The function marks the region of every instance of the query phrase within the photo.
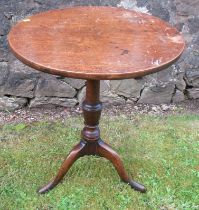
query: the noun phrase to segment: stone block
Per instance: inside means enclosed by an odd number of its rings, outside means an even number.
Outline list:
[[[80,89],[84,86],[86,81],[81,79],[66,78],[63,80],[70,85],[72,87],[76,89]]]
[[[100,101],[104,104],[106,105],[109,104],[119,105],[120,104],[125,104],[126,102],[124,98],[117,96],[119,95],[114,94],[109,91],[104,91],[101,95]]]
[[[86,92],[86,87],[84,87],[78,92],[77,97],[77,99],[80,105],[81,105],[85,98]]]
[[[69,85],[65,82],[56,78],[56,77],[48,75],[45,76],[47,77],[43,77],[39,79],[35,92],[35,96],[38,97],[45,97],[43,96],[52,97],[64,97],[71,98],[75,96],[76,94],[76,90]]]
[[[176,91],[172,98],[172,102],[174,103],[178,103],[183,101],[187,99],[186,98],[183,92],[179,90],[176,90]]]
[[[100,97],[102,97],[104,92],[109,92],[110,90],[110,88],[109,81],[105,80],[101,80],[100,83]],[[79,103],[82,104],[83,100],[84,101],[86,93],[86,86],[84,87],[78,92],[77,97]]]
[[[1,24],[0,31],[0,36],[2,36],[8,34],[9,28],[10,24],[9,26],[9,21],[2,12],[1,14],[0,12],[0,20]]]
[[[1,88],[1,86],[4,85],[7,79],[9,73],[8,69],[8,65],[7,62],[0,62],[0,76],[1,74],[0,79],[0,93],[1,91],[2,86]]]
[[[199,88],[189,88],[191,89],[187,89],[186,92],[189,99],[195,99],[199,98]]]
[[[147,87],[144,88],[141,94],[141,96],[139,100],[138,99],[138,103],[155,104],[170,103],[174,92],[175,85],[173,84],[167,84],[167,85]]]
[[[8,56],[8,48],[6,38],[7,40],[7,36],[0,36],[0,62],[7,61],[8,61],[7,54]]]
[[[16,60],[12,60],[12,61],[8,63],[8,67],[9,73],[6,79],[7,80],[3,80],[3,84],[0,88],[0,95],[8,95],[20,97],[32,98],[34,94],[34,89],[36,85],[38,79],[39,73],[21,63],[20,61]],[[6,68],[6,64],[4,62],[3,64],[4,68]],[[0,76],[1,79],[0,80],[2,79],[2,76]]]
[[[177,14],[181,15],[181,16],[185,17],[187,16],[198,15],[199,7],[199,5],[198,0],[174,0],[174,2],[176,6],[177,10]]]
[[[111,82],[113,81],[104,80],[102,81],[100,81],[100,100],[104,105],[111,104],[116,104],[114,105],[120,104],[124,104],[126,102],[124,98],[119,96],[115,93],[111,92]]]
[[[189,87],[190,86],[195,87],[199,87],[199,33],[198,36],[195,40],[194,38],[194,45],[190,46],[188,49],[188,53],[186,58],[185,59],[184,66],[182,67],[186,68],[185,79]]]
[[[64,98],[52,97],[37,97],[33,99],[31,99],[29,106],[31,108],[35,107],[48,106],[58,106],[69,107],[67,108],[73,107],[77,104],[77,100],[75,99]]]
[[[140,93],[144,85],[144,84],[143,80],[127,79],[123,80],[114,80],[110,82],[111,93],[112,91],[115,94],[136,100],[140,97]]]
[[[33,77],[37,75],[42,74],[42,72],[36,70],[24,64],[20,61],[18,60],[14,57],[13,56],[12,54],[10,58],[8,65],[9,63],[9,69],[12,75],[12,73],[23,73],[27,75],[29,75]]]
[[[144,13],[149,13],[148,8],[147,10],[146,5],[138,6],[138,4],[136,0],[123,0],[118,4],[117,5],[118,7],[122,7],[126,9],[129,9]]]
[[[13,111],[17,109],[19,109],[23,107],[27,104],[27,99],[23,98],[18,98],[12,97],[2,96],[4,97],[0,97],[0,110],[3,111]]]
[[[29,75],[27,75],[23,73],[13,73],[9,75],[7,80],[4,85],[0,87],[0,95],[6,95],[17,96],[21,97],[32,98],[33,96],[34,90],[36,83],[36,81],[37,79]]]
[[[8,70],[4,70],[7,71],[9,70],[9,74],[6,73],[5,75],[3,74],[0,75],[0,79],[3,83],[0,88],[0,95],[8,95],[20,97],[29,98],[33,98],[34,94],[34,90],[39,76],[39,72],[34,70],[30,67],[26,66],[19,61],[15,59],[10,60],[7,64],[4,61],[3,65],[4,69],[7,69],[6,65],[8,65]],[[7,77],[6,78],[6,79],[3,78]]]
[[[121,97],[118,96],[118,95],[111,92],[110,91],[110,82],[105,80],[101,81],[100,82],[100,101],[106,104],[108,103],[111,104],[123,104],[125,103],[125,99]],[[82,90],[80,90],[77,96],[78,100],[78,101],[81,105],[83,101],[84,101],[86,93],[86,87],[83,87]]]

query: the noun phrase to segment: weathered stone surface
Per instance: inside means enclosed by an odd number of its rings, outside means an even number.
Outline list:
[[[172,5],[174,4],[171,5],[172,1],[164,1],[155,0],[151,1],[147,1],[147,2],[145,1],[147,9],[148,9],[151,14],[160,18],[168,22],[170,21],[170,14],[171,6],[174,6]],[[138,0],[137,2],[139,2]]]
[[[106,91],[108,92],[103,92],[103,94],[101,96],[100,101],[104,103],[105,105],[110,104],[116,104],[114,105],[121,104],[125,104],[126,102],[124,98],[117,96],[119,95],[114,94],[109,91],[110,92]]]
[[[21,97],[32,98],[33,97],[34,89],[36,85],[38,78],[38,72],[24,65],[20,62],[17,60],[12,60],[12,61],[9,66],[9,74],[10,75],[6,76],[6,80],[3,80],[4,82],[2,86],[0,88],[0,95],[6,95],[17,96]],[[6,66],[5,62],[4,65],[5,66]]]
[[[172,96],[174,92],[175,85],[173,84],[168,84],[166,85],[159,86],[145,87],[143,90],[140,99],[139,98],[138,103],[156,104],[166,103],[170,103],[172,98]]]
[[[0,36],[6,35],[8,33],[9,29],[9,23],[8,18],[7,20],[3,13],[0,13],[0,20],[1,24],[0,31]]]
[[[199,5],[198,0],[191,0],[193,1],[185,0],[175,0],[174,2],[176,6],[176,11],[177,17],[175,18],[176,22],[175,24],[178,29],[181,30],[188,45],[191,43],[194,36],[194,35],[198,34],[199,22],[199,17],[198,13],[199,9]]]
[[[0,36],[0,62],[7,61],[8,60],[7,57],[8,51],[7,40],[6,42],[7,36],[6,35],[4,36]]]
[[[28,98],[32,98],[33,96],[33,91],[35,87],[37,78],[32,78],[32,75],[28,75],[23,73],[11,73],[13,74],[9,74],[8,78],[4,85],[0,87],[0,95],[7,95],[24,97]]]
[[[27,104],[27,99],[23,98],[13,98],[5,96],[1,97],[0,98],[0,110],[3,111],[11,111],[21,108]]]
[[[77,99],[80,105],[81,105],[85,98],[86,92],[86,87],[84,87],[78,92],[77,97]]]
[[[111,92],[110,91],[110,82],[108,81],[100,81],[100,101],[106,104],[108,103],[111,104],[123,104],[125,103],[125,99],[121,97],[118,96],[118,95]],[[86,92],[86,87],[82,87],[84,88],[79,92],[77,97],[80,104],[84,101]]]
[[[7,38],[7,34],[10,27],[20,20],[30,15],[43,11],[51,9],[62,8],[69,6],[86,5],[118,6],[127,8],[154,15],[168,21],[182,32],[186,41],[187,45],[186,49],[181,58],[175,65],[157,73],[146,76],[141,79],[137,80],[132,79],[133,82],[117,81],[106,81],[101,83],[101,101],[109,101],[114,100],[121,103],[125,103],[125,98],[127,102],[133,103],[138,100],[139,102],[162,103],[171,101],[176,102],[181,101],[184,97],[183,92],[187,93],[192,98],[196,98],[199,85],[199,5],[198,0],[176,0],[170,1],[166,0],[162,1],[158,0],[89,0],[82,1],[78,0],[61,0],[57,1],[51,0],[46,1],[40,0],[21,1],[11,0],[0,0],[0,19],[1,23],[0,32],[0,95],[7,95],[32,98],[36,95],[39,98],[48,98],[45,103],[51,103],[49,97],[76,97],[78,91],[78,101],[82,101],[85,94],[84,81],[67,78],[54,77],[52,85],[48,79],[49,75],[34,70],[24,65],[13,57],[8,49]],[[65,91],[66,86],[64,82],[68,83],[72,87],[72,91]],[[166,85],[166,89],[156,88],[156,91],[151,90],[151,87],[160,87]],[[42,79],[46,80],[44,85],[42,88]],[[173,85],[167,90],[168,83]],[[37,92],[34,91],[37,85]],[[144,90],[141,84],[144,84]]]
[[[106,81],[102,80],[104,81],[100,81],[100,98],[101,96],[100,100],[103,96],[104,93],[105,95],[107,94],[105,93],[110,91],[110,88],[109,81]],[[78,101],[80,104],[84,101],[86,93],[86,87],[83,87],[82,90],[79,91],[77,96],[78,100]]]
[[[184,66],[182,67],[186,68],[186,71],[185,78],[188,85],[194,87],[199,87],[199,34],[194,40],[194,45],[189,46],[188,50],[189,52],[189,53],[186,58],[184,63],[183,64]]]
[[[176,90],[176,91],[172,98],[172,102],[175,103],[181,102],[185,100],[186,100],[186,98],[183,92],[179,90]]]
[[[111,92],[115,93],[115,94],[123,96],[127,98],[129,98],[133,100],[137,100],[140,96],[141,91],[144,85],[144,84],[143,80],[127,79],[123,80],[114,80],[110,82]]]
[[[101,82],[100,80],[100,95],[104,93],[102,92],[106,92],[110,91],[110,81],[106,80],[102,80]]]
[[[111,86],[110,84],[111,82],[107,80],[103,80],[105,81],[100,81],[100,101],[104,103],[105,105],[108,104],[124,104],[126,102],[124,98],[122,97],[120,97],[116,94],[111,92]]]
[[[198,15],[199,7],[199,5],[198,0],[190,0],[192,1],[186,0],[174,0],[174,2],[176,6],[178,14],[185,17],[194,15]]]
[[[52,97],[37,97],[33,99],[30,102],[29,107],[33,108],[34,107],[49,106],[47,105],[54,106],[58,106],[69,107],[73,107],[77,104],[77,100],[75,99],[64,98]]]
[[[145,86],[152,86],[165,84],[170,83],[175,84],[176,88],[182,91],[186,88],[186,84],[184,78],[184,74],[185,74],[183,70],[178,66],[174,65],[172,65],[172,66],[159,72],[148,75],[144,77],[143,76],[144,83],[145,81]]]
[[[192,99],[196,99],[199,98],[199,88],[190,88],[192,89],[187,89],[186,93],[187,91],[187,94],[188,98]]]
[[[81,79],[66,78],[63,80],[70,85],[72,87],[76,89],[80,89],[84,86],[86,81]]]
[[[12,74],[12,72],[17,73],[23,73],[29,75],[31,75],[33,77],[43,73],[36,70],[32,68],[31,68],[24,64],[20,61],[14,58],[12,54],[9,61],[9,69]]]
[[[45,75],[47,76],[39,79],[35,93],[35,96],[38,97],[50,96],[53,97],[64,97],[71,98],[75,96],[76,94],[76,90],[66,83],[64,81],[56,79],[56,77],[52,76]]]
[[[58,8],[62,7],[61,8],[65,6],[79,6],[77,5],[85,6],[87,5],[94,6],[96,5],[101,6],[99,5],[104,6],[115,6],[121,1],[117,0],[83,0],[85,1],[77,0],[59,0],[61,1],[48,0],[47,3],[45,1],[41,0],[34,0],[34,2],[36,2],[40,5],[44,5],[46,8],[46,3],[49,7],[53,8],[53,6],[56,7],[60,7]]]
[[[149,15],[149,12],[145,5],[140,6],[140,4],[138,7],[138,4],[136,0],[123,0],[118,4],[117,5],[118,7],[122,7],[126,9],[131,9],[139,12],[148,13]]]
[[[193,17],[191,17],[188,19],[189,31],[191,34],[196,33],[199,31],[199,18],[197,17],[191,16]]]
[[[180,73],[176,76],[175,80],[175,84],[177,89],[181,91],[185,90],[186,88],[186,83],[184,79],[184,73]]]
[[[5,84],[7,78],[9,73],[8,69],[8,65],[7,62],[0,62],[0,76],[1,74],[0,79],[0,88],[1,90],[1,86]]]
[[[186,74],[187,84],[190,86],[195,87],[199,87],[199,70],[195,69],[190,70],[188,73],[188,70]]]

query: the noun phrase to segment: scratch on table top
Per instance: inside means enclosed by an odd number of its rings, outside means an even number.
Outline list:
[[[160,58],[158,59],[152,60],[151,64],[154,65],[158,66],[158,64],[159,66],[162,60],[162,58]]]
[[[23,22],[29,22],[31,20],[29,19],[24,19]]]
[[[168,39],[172,41],[172,42],[179,43],[183,43],[183,40],[181,36],[179,35],[178,35],[171,37],[172,36],[168,36]]]

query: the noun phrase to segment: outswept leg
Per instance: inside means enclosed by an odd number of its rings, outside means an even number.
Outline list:
[[[56,177],[50,182],[46,185],[39,189],[38,192],[42,194],[43,193],[45,193],[50,190],[54,188],[63,178],[75,161],[80,157],[84,156],[84,150],[86,143],[84,141],[80,141],[71,151],[64,161],[60,168]]]
[[[98,146],[99,144],[97,151],[98,155],[107,159],[111,161],[118,173],[122,181],[129,184],[133,189],[143,193],[146,192],[146,188],[142,185],[141,184],[134,181],[130,179],[125,170],[122,162],[121,159],[117,153],[107,144],[101,140],[98,140]]]

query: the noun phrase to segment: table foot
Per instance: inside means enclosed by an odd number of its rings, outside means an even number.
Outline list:
[[[75,146],[71,151],[64,161],[58,172],[57,176],[50,182],[49,183],[38,190],[39,191],[37,192],[42,194],[47,192],[55,187],[63,178],[75,161],[80,157],[84,155],[84,149],[85,145],[86,145],[84,141],[80,141],[80,143]]]
[[[130,185],[133,189],[143,193],[146,192],[146,188],[142,185],[130,179],[126,172],[120,157],[110,146],[101,140],[98,141],[99,146],[97,151],[98,155],[107,159],[111,161],[118,173],[122,181]]]
[[[147,190],[145,186],[139,183],[132,180],[128,181],[128,183],[133,189],[142,193],[145,193]]]

